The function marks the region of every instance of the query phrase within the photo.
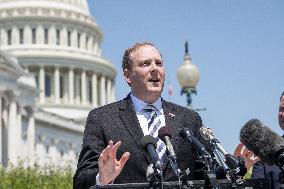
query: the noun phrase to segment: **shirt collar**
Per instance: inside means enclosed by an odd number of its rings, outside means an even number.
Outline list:
[[[136,112],[137,113],[142,111],[146,105],[147,105],[149,104],[141,100],[135,96],[131,93],[130,95],[132,103],[133,103],[134,108]],[[150,105],[152,105],[156,107],[158,111],[162,113],[162,104],[161,97],[159,97],[155,102]]]

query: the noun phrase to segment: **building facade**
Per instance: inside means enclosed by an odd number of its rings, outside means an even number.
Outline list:
[[[0,57],[1,61],[0,78],[0,116],[1,120],[0,131],[0,163],[6,167],[10,161],[14,165],[20,160],[28,161],[30,165],[43,166],[48,164],[63,165],[67,163],[75,164],[81,148],[83,132],[87,115],[91,109],[115,101],[115,80],[116,72],[112,64],[101,56],[101,43],[103,34],[90,14],[86,0],[0,0]]]

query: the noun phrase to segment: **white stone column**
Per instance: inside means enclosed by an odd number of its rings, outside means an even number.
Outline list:
[[[63,100],[64,104],[68,104],[69,98],[69,94],[67,93],[69,93],[68,89],[69,91],[68,87],[69,89],[69,84],[67,72],[64,71],[63,76]]]
[[[99,56],[101,56],[101,51],[102,53],[101,46],[101,39],[97,39],[96,46],[96,54]]]
[[[69,88],[69,104],[74,104],[74,72],[73,68],[69,68],[68,79],[69,85],[68,90]]]
[[[94,44],[94,52],[97,56],[98,54],[98,49],[99,51],[98,46],[98,39],[95,39]]]
[[[71,34],[71,47],[76,48],[78,47],[77,41],[79,40],[77,40],[78,36],[78,33],[76,29],[73,29],[72,33]]]
[[[63,46],[67,46],[67,29],[68,28],[64,27],[60,30],[60,44]]]
[[[111,90],[112,102],[115,102],[116,101],[115,90],[115,83],[116,82],[112,81],[112,88],[111,86],[112,89]]]
[[[55,103],[57,103],[57,105],[60,101],[60,94],[59,96],[60,90],[60,76],[59,67],[55,66],[54,77],[54,85],[55,99]]]
[[[39,103],[45,103],[45,71],[43,66],[41,66],[39,72]]]
[[[74,101],[75,99],[75,104],[80,104],[80,100],[81,102],[80,97],[80,89],[81,91],[80,84],[80,77],[78,72],[74,74],[76,75],[74,77],[75,81],[74,80],[75,87],[75,97]]]
[[[42,25],[38,25],[37,27],[36,40],[38,44],[44,44],[44,29]]]
[[[95,73],[93,73],[92,78],[92,105],[93,107],[97,107],[98,106],[97,97],[97,74]]]
[[[84,50],[86,49],[86,34],[84,31],[81,36],[80,43],[80,48]]]
[[[32,40],[31,39],[32,34],[31,29],[29,25],[26,25],[24,28],[24,44],[31,44]]]
[[[15,26],[13,26],[12,29],[12,34],[11,35],[12,37],[11,42],[12,40],[12,45],[18,45],[19,43],[19,35],[18,28]]]
[[[17,154],[19,157],[22,153],[23,155],[23,149],[21,147],[23,145],[22,140],[22,113],[21,115],[22,110],[20,109],[23,107],[18,107],[17,116],[17,124],[16,129],[18,131],[14,134],[16,134],[17,142],[17,147],[19,147],[17,150]]]
[[[15,137],[15,133],[17,133],[17,106],[16,102],[12,100],[10,103],[9,109],[8,122],[8,139],[7,143],[8,159],[11,163],[15,165],[17,162],[17,149],[18,139],[19,138]]]
[[[6,46],[7,44],[7,34],[6,29],[2,28],[1,27],[0,33],[1,31],[0,35],[1,39],[1,46]]]
[[[87,103],[86,96],[87,98],[86,93],[86,71],[84,70],[82,70],[81,77],[81,92],[82,98],[81,96],[82,102],[80,102],[84,105],[88,104]]]
[[[107,103],[111,103],[112,102],[111,97],[111,82],[110,78],[107,78]]]
[[[27,137],[27,142],[29,158],[29,162],[30,166],[32,166],[34,165],[35,157],[35,122],[33,112],[31,112],[30,111],[28,120]]]
[[[2,165],[5,167],[9,166],[8,165],[8,149],[7,151],[8,145],[8,128],[9,122],[8,111],[8,107],[3,105],[7,104],[6,103],[6,99],[2,98],[2,115],[1,115],[3,120],[2,129],[3,134],[2,137]]]
[[[87,49],[85,49],[89,52],[90,52],[92,47],[93,37],[89,34],[87,32],[86,36],[87,35],[89,39],[88,40],[87,42],[86,40],[87,45]]]
[[[56,45],[56,29],[54,25],[51,25],[49,31],[49,40],[48,44],[52,45]]]
[[[106,103],[106,91],[105,80],[105,76],[102,75],[101,77],[100,84],[100,105],[105,105]]]

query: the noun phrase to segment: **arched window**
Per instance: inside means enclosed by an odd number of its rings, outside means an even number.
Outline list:
[[[12,35],[11,37],[12,31],[13,30],[9,29],[7,31],[7,44],[10,45],[11,45],[12,41]]]
[[[71,46],[71,31],[69,29],[67,32],[67,45],[70,46]]]
[[[60,45],[60,29],[56,29],[56,44],[59,45]]]
[[[50,97],[51,95],[51,79],[50,75],[46,74],[45,77],[45,95],[46,97]]]
[[[23,44],[24,42],[24,32],[23,28],[20,28],[19,31],[19,44]]]
[[[44,28],[44,44],[48,44],[49,37],[48,32],[48,28],[46,28],[48,27]]]
[[[88,49],[89,38],[88,35],[86,35],[85,48],[87,51]]]
[[[82,34],[78,33],[77,41],[78,47],[79,49],[80,47],[81,35]]]
[[[36,28],[32,28],[32,44],[36,44]]]

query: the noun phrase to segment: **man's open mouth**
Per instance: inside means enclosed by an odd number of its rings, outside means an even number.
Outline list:
[[[151,82],[160,82],[160,80],[156,78],[148,80]]]

